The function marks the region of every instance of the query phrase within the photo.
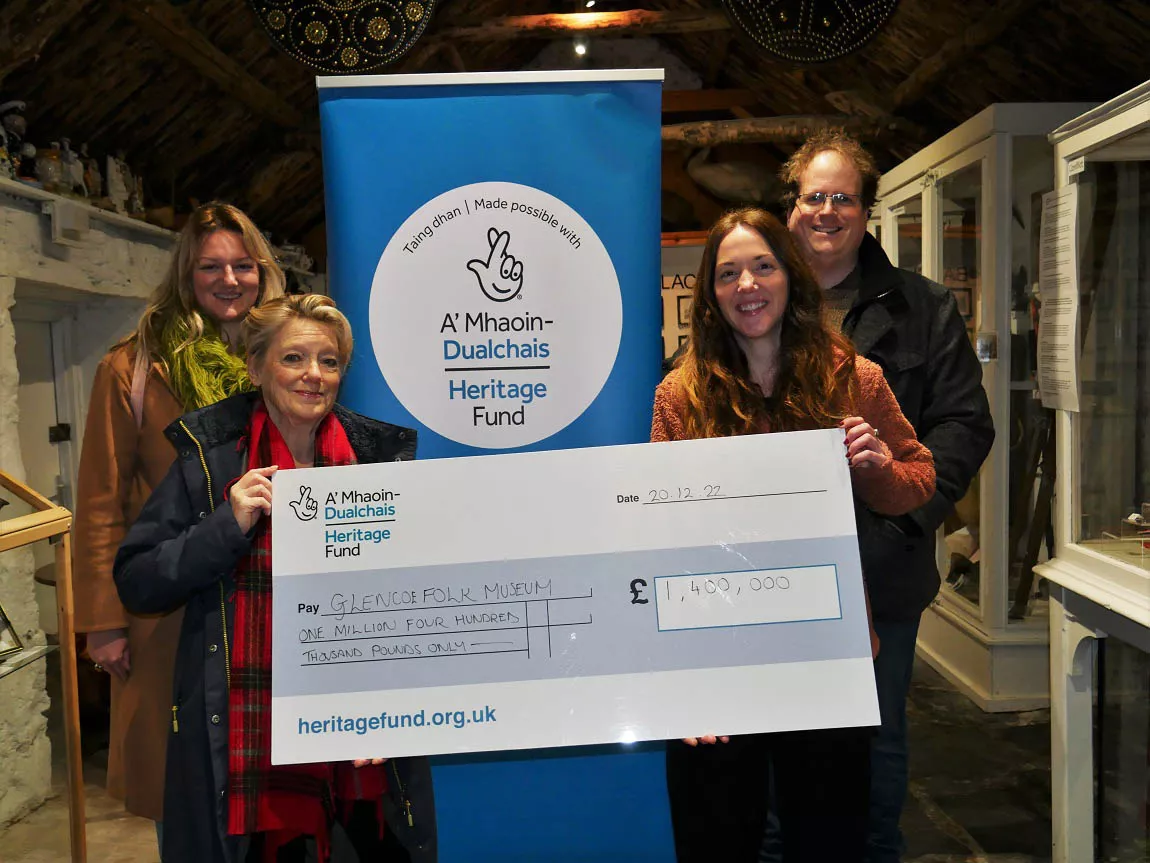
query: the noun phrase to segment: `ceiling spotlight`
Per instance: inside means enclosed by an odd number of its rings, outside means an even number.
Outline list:
[[[575,41],[574,48],[576,55],[583,56],[587,53],[587,42],[583,39],[579,39]]]
[[[595,6],[596,4],[596,0],[588,0],[585,4],[585,8],[591,8]]]

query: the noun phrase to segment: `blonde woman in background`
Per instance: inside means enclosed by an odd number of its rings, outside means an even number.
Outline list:
[[[111,714],[108,771],[108,793],[123,800],[128,811],[155,821],[162,830],[166,743],[172,718],[173,670],[183,611],[152,615],[132,615],[120,603],[111,572],[117,549],[153,489],[163,479],[178,452],[164,434],[165,427],[185,413],[251,388],[240,343],[240,328],[249,311],[260,302],[284,295],[285,280],[268,244],[249,217],[232,205],[214,202],[196,208],[178,236],[167,275],[150,299],[135,331],[113,347],[100,363],[93,383],[81,455],[74,526],[76,629],[87,634],[87,651],[98,669],[111,675]]]

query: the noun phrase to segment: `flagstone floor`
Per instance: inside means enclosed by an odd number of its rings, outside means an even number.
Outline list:
[[[905,863],[1042,863],[1050,859],[1049,711],[991,715],[982,712],[921,661],[916,666],[910,701],[912,781],[903,823],[908,845]],[[129,815],[103,791],[105,751],[99,748],[85,759],[88,854],[90,863],[155,863],[159,860],[152,823]],[[63,748],[57,709],[50,713],[50,733],[55,753],[54,782],[57,795],[21,821],[0,832],[0,863],[56,863],[68,860],[68,816],[63,784]],[[50,665],[50,684],[56,693],[56,668]],[[99,740],[86,742],[86,750],[99,746]]]

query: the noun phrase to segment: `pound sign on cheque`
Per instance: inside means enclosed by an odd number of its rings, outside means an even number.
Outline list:
[[[648,599],[641,597],[641,590],[647,586],[647,582],[643,579],[637,578],[631,581],[630,586],[630,590],[632,594],[631,604],[648,604]]]

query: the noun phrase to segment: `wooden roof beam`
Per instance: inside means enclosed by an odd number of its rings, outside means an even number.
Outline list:
[[[890,100],[890,111],[894,113],[920,100],[942,79],[975,51],[994,42],[1020,17],[1042,0],[1002,0],[979,20],[967,27],[965,31],[949,40],[919,64],[894,91]]]
[[[81,12],[93,0],[48,0],[48,2],[32,2],[23,8],[27,15],[16,17],[21,7],[11,2],[0,16],[0,83],[14,70],[25,63],[38,57],[46,44],[61,29]]]
[[[552,39],[571,38],[580,34],[609,36],[675,33],[691,33],[729,30],[730,22],[721,10],[694,10],[664,11],[637,9],[611,12],[562,13],[512,16],[468,23],[453,24],[429,31],[396,71],[403,73],[413,73],[421,70],[434,56],[451,43],[508,41],[521,38]]]
[[[448,27],[428,34],[429,42],[479,42],[502,41],[523,38],[566,38],[581,34],[611,36],[695,33],[729,30],[730,21],[722,10],[689,10],[665,11],[635,9],[623,11],[565,13],[512,16]]]
[[[799,115],[767,118],[703,121],[666,125],[662,126],[662,141],[664,145],[695,148],[731,144],[801,142],[815,132],[831,128],[842,128],[860,138],[875,138],[903,130],[903,122],[895,118],[876,120],[843,115]]]
[[[760,100],[753,91],[745,89],[698,89],[696,90],[664,90],[662,96],[662,113],[683,113],[707,111],[726,111],[756,105]]]
[[[1023,14],[1042,0],[1005,0],[963,32],[944,43],[938,50],[923,61],[888,95],[881,95],[865,87],[827,93],[825,97],[835,108],[847,114],[881,121],[923,98],[942,79],[975,51],[992,43]],[[924,130],[905,121],[900,121],[906,125],[906,129],[920,138],[924,136]]]
[[[224,93],[238,100],[254,112],[286,128],[297,128],[303,123],[303,114],[249,73],[238,63],[211,43],[176,9],[164,0],[115,0],[115,8],[131,20],[161,48],[179,57],[204,77],[216,84]]]

